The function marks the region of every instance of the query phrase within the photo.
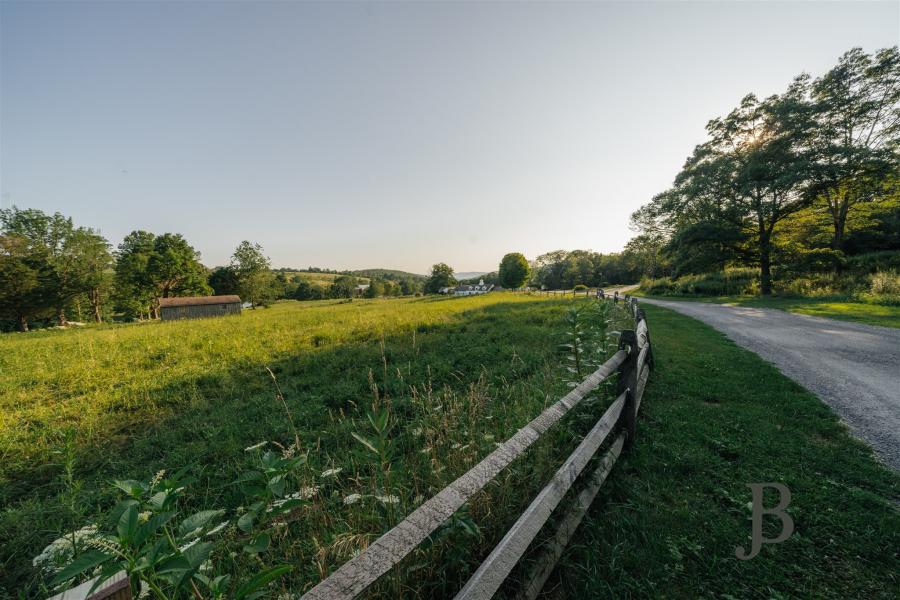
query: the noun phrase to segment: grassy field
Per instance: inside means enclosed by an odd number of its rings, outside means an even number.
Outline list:
[[[856,322],[885,327],[900,327],[900,306],[888,306],[852,301],[842,298],[821,298],[741,296],[690,297],[683,296],[652,296],[662,300],[704,302],[763,308],[772,308],[795,313]],[[635,289],[633,294],[639,296],[647,295]]]
[[[568,300],[540,300],[511,293],[476,297],[284,303],[225,319],[123,325],[0,336],[0,598],[19,590],[27,597],[39,597],[47,591],[30,560],[62,533],[93,522],[122,495],[109,484],[113,478],[148,481],[160,469],[186,469],[193,482],[182,495],[182,510],[223,509],[236,519],[247,502],[232,482],[259,463],[262,450],[244,451],[264,440],[289,449],[297,433],[306,462],[292,478],[296,490],[313,490],[289,526],[273,532],[271,548],[260,557],[265,564],[290,563],[296,568],[282,581],[292,592],[305,590],[490,451],[567,389],[559,364],[560,330]],[[479,497],[427,548],[414,555],[385,593],[391,597],[409,576],[434,583],[420,587],[421,596],[448,595],[463,583],[477,555],[485,553],[564,457],[591,420],[576,414],[501,480],[517,484],[495,488]],[[240,554],[248,536],[229,526],[213,559],[215,569],[246,579],[258,567],[256,558]],[[368,414],[384,415],[393,428],[386,437],[384,456]],[[354,435],[380,446],[375,454]]]
[[[148,481],[161,469],[186,469],[180,510],[222,509],[230,524],[219,533],[210,562],[213,570],[245,580],[262,566],[293,565],[272,593],[305,591],[486,454],[568,389],[560,346],[570,300],[508,294],[475,297],[285,303],[217,320],[122,325],[4,335],[0,346],[0,598],[40,598],[49,591],[31,559],[60,534],[93,522],[122,496],[109,482],[115,478]],[[688,597],[889,596],[900,539],[899,480],[874,463],[867,449],[849,438],[826,407],[769,366],[701,324],[663,309],[647,306],[658,364],[642,409],[639,442],[617,467],[549,589],[568,597]],[[452,596],[604,410],[612,391],[608,387],[574,411],[401,565],[396,574],[382,579],[374,596],[427,598]],[[264,450],[307,457],[289,479],[304,501],[283,522],[268,521],[269,545],[256,552],[256,540],[233,525],[250,510],[237,479],[259,465]],[[734,559],[733,548],[749,535],[747,482],[782,481],[794,491],[795,536],[746,563]]]
[[[550,597],[587,598],[900,598],[900,478],[874,462],[868,447],[851,439],[833,413],[821,402],[757,356],[736,346],[712,328],[667,309],[646,305],[657,365],[641,407],[637,443],[617,465],[547,588]],[[789,513],[795,521],[795,534],[782,544],[768,545],[751,561],[736,560],[734,546],[750,546],[750,482],[782,482],[793,492]],[[776,518],[766,536],[773,537],[781,530]]]

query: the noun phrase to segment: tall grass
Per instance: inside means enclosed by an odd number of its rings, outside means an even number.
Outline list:
[[[179,500],[179,511],[221,510],[229,525],[220,531],[209,561],[210,570],[246,580],[263,565],[282,563],[295,566],[272,592],[300,592],[310,587],[479,460],[568,389],[559,365],[567,354],[558,344],[567,327],[562,317],[573,301],[496,294],[472,298],[385,300],[280,304],[268,310],[246,311],[241,317],[7,335],[0,338],[0,502],[0,599],[21,591],[28,598],[48,593],[47,578],[29,562],[54,538],[89,525],[104,526],[103,514],[121,498],[121,491],[107,484],[112,479],[148,480],[158,470],[183,468],[190,480]],[[374,595],[445,596],[455,591],[596,418],[610,398],[602,394],[578,408],[444,526],[378,587]],[[239,525],[256,506],[234,482],[257,465],[261,451],[305,456],[290,477],[302,500],[282,523],[266,528],[267,548],[248,557],[256,542]],[[627,317],[623,313],[602,315],[602,331],[620,329]]]

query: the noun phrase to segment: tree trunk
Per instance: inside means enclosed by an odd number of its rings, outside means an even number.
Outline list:
[[[29,331],[28,323],[27,319],[25,315],[18,315],[17,322],[18,330],[21,332],[25,332]]]
[[[760,286],[761,295],[771,295],[772,291],[771,264],[771,248],[769,236],[765,235],[760,237],[760,273],[761,277]]]
[[[832,249],[838,251],[842,249],[844,240],[847,217],[851,200],[848,191],[836,200],[835,204],[832,208],[832,212],[834,233],[832,243]]]
[[[100,323],[102,322],[101,297],[100,290],[95,288],[96,289],[91,290],[89,298],[92,308],[93,315],[95,322]]]
[[[64,310],[63,308],[57,308],[56,315],[59,326],[64,327],[67,325],[67,321]]]

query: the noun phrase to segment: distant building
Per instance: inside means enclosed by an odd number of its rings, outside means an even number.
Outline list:
[[[236,295],[223,295],[219,296],[159,298],[160,314],[162,320],[173,320],[212,317],[237,314],[241,314],[241,299]]]
[[[470,285],[466,284],[460,285],[454,288],[449,288],[447,293],[451,293],[456,296],[466,296],[484,294],[491,291],[496,287],[492,284],[486,284],[482,278],[477,285]]]

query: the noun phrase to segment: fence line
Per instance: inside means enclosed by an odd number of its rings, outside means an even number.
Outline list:
[[[536,596],[609,473],[625,445],[633,442],[636,417],[652,363],[649,333],[643,311],[637,308],[637,300],[626,296],[624,300],[637,324],[634,330],[622,331],[620,349],[596,371],[471,469],[418,508],[367,548],[303,595],[304,600],[333,600],[354,598],[397,564],[432,533],[473,495],[479,491],[508,465],[614,372],[618,372],[620,395],[529,506],[456,596],[458,600],[489,598],[496,592],[575,481],[614,428],[624,429],[615,438],[568,513],[564,517],[552,540],[543,553],[537,569],[530,574],[519,596],[532,599]],[[611,301],[618,303],[620,296],[616,291]]]
[[[490,598],[498,590],[579,476],[612,432],[619,430],[565,515],[561,519],[554,534],[539,552],[535,565],[518,591],[517,599],[533,600],[539,593],[624,448],[633,443],[636,429],[636,417],[653,362],[649,332],[645,317],[635,298],[625,295],[624,300],[635,320],[635,329],[622,331],[617,352],[571,391],[522,428],[476,465],[412,512],[402,521],[302,596],[304,600],[354,598],[397,564],[456,512],[468,499],[481,490],[503,469],[520,456],[550,428],[614,373],[618,374],[619,395],[507,533],[455,597],[459,600]],[[123,571],[91,595],[92,599],[127,599],[132,597]],[[50,599],[85,599],[91,582]],[[620,299],[617,290],[609,299],[617,304]],[[605,298],[604,290],[597,290],[597,298]]]
[[[616,354],[564,397],[543,412],[480,462],[432,498],[421,505],[396,526],[380,537],[367,548],[305,594],[304,600],[321,599],[353,598],[399,562],[432,533],[473,495],[482,489],[504,468],[534,443],[548,429],[582,401],[585,396],[616,371],[629,354],[620,349]]]

